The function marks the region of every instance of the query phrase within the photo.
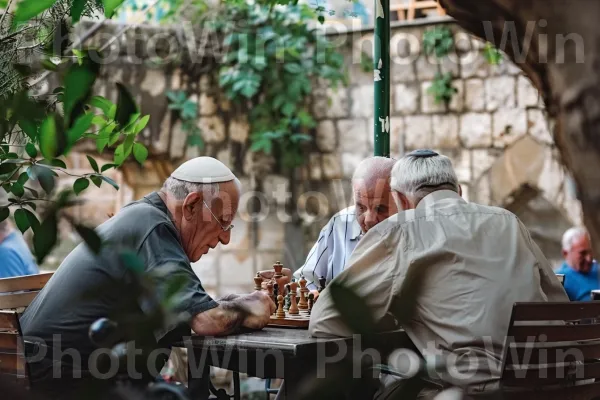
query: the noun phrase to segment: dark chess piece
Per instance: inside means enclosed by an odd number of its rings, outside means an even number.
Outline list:
[[[313,293],[310,293],[308,296],[308,305],[307,314],[310,315],[314,304],[314,297]]]
[[[318,281],[319,281],[319,286],[318,290],[319,294],[322,290],[324,290],[326,286],[326,278],[322,276],[321,276]]]
[[[286,312],[290,310],[289,309],[291,305],[291,288],[290,284],[287,284],[286,287],[286,293],[285,298],[284,309]]]
[[[278,300],[279,290],[278,285],[279,284],[275,283],[273,285],[273,299],[276,305],[277,303],[278,305]]]

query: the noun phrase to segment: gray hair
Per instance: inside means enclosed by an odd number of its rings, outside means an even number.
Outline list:
[[[448,157],[439,154],[434,156],[426,157],[419,157],[409,154],[397,161],[393,168],[391,176],[391,186],[392,190],[402,193],[417,203],[428,194],[438,190],[447,189],[459,192],[458,180],[451,161]]]
[[[214,197],[218,196],[220,189],[219,183],[193,183],[180,180],[169,176],[165,182],[162,189],[170,193],[178,200],[184,200],[188,194],[196,192],[197,193],[203,193],[204,199],[209,203]],[[234,181],[241,193],[241,183],[236,177]]]
[[[574,241],[580,237],[588,235],[588,233],[586,229],[582,227],[574,227],[567,230],[563,235],[561,243],[562,245],[562,249],[566,251],[570,251],[572,247]]]

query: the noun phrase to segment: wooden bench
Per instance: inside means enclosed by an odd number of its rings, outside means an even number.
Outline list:
[[[600,323],[600,302],[567,302],[555,303],[544,302],[542,303],[518,303],[514,305],[504,352],[503,371],[501,381],[501,390],[506,399],[547,400],[590,400],[600,396]]]
[[[399,0],[399,3],[390,2],[390,12],[396,12],[399,20],[406,20],[410,21],[415,19],[417,9],[418,10],[424,11],[428,10],[432,11],[436,11],[438,15],[445,15],[445,11],[440,5],[437,1],[433,0]]]
[[[48,273],[0,279],[0,310],[14,310],[21,312],[27,307],[49,280],[54,273]]]
[[[12,382],[27,387],[29,386],[29,373],[24,350],[21,328],[19,322],[19,313],[15,311],[0,311],[0,376],[3,382]]]

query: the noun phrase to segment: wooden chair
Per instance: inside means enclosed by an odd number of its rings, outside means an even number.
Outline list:
[[[507,399],[546,400],[588,400],[600,397],[600,320],[600,302],[567,302],[555,303],[545,302],[541,303],[518,303],[514,305],[505,347],[501,385],[502,396]]]
[[[16,277],[0,279],[0,310],[14,310],[20,313],[27,307],[49,280],[54,273],[43,273],[40,274]]]
[[[390,2],[390,12],[396,12],[399,20],[406,20],[411,21],[415,19],[416,13],[417,10],[424,11],[435,11],[439,15],[445,15],[445,11],[436,0],[395,0],[398,2]]]
[[[19,322],[19,314],[15,311],[0,311],[0,377],[3,382],[14,382],[20,386],[29,387],[29,373],[24,350],[21,328]]]

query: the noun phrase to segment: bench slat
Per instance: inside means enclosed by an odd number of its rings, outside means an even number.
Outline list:
[[[588,319],[593,318],[600,317],[600,302],[580,302],[562,303],[543,302],[539,303],[517,303],[513,310],[513,321],[548,321]]]
[[[29,290],[41,290],[53,275],[53,272],[48,273],[44,273],[32,275],[0,279],[0,293],[14,292],[18,291]]]
[[[524,325],[514,326],[510,328],[508,336],[518,343],[531,341],[532,339],[539,341],[539,336],[544,334],[544,342],[576,341],[600,339],[600,324],[579,324],[577,325]]]
[[[21,376],[25,376],[25,359],[23,354],[10,354],[0,353],[0,373],[11,374]]]
[[[0,331],[18,331],[19,327],[19,323],[17,314],[13,312],[0,311]]]
[[[23,350],[19,347],[19,334],[15,333],[0,332],[0,353],[17,353]]]
[[[27,307],[33,300],[40,291],[33,291],[31,292],[27,292],[19,293],[4,295],[0,295],[0,309],[14,309],[22,307]]]

